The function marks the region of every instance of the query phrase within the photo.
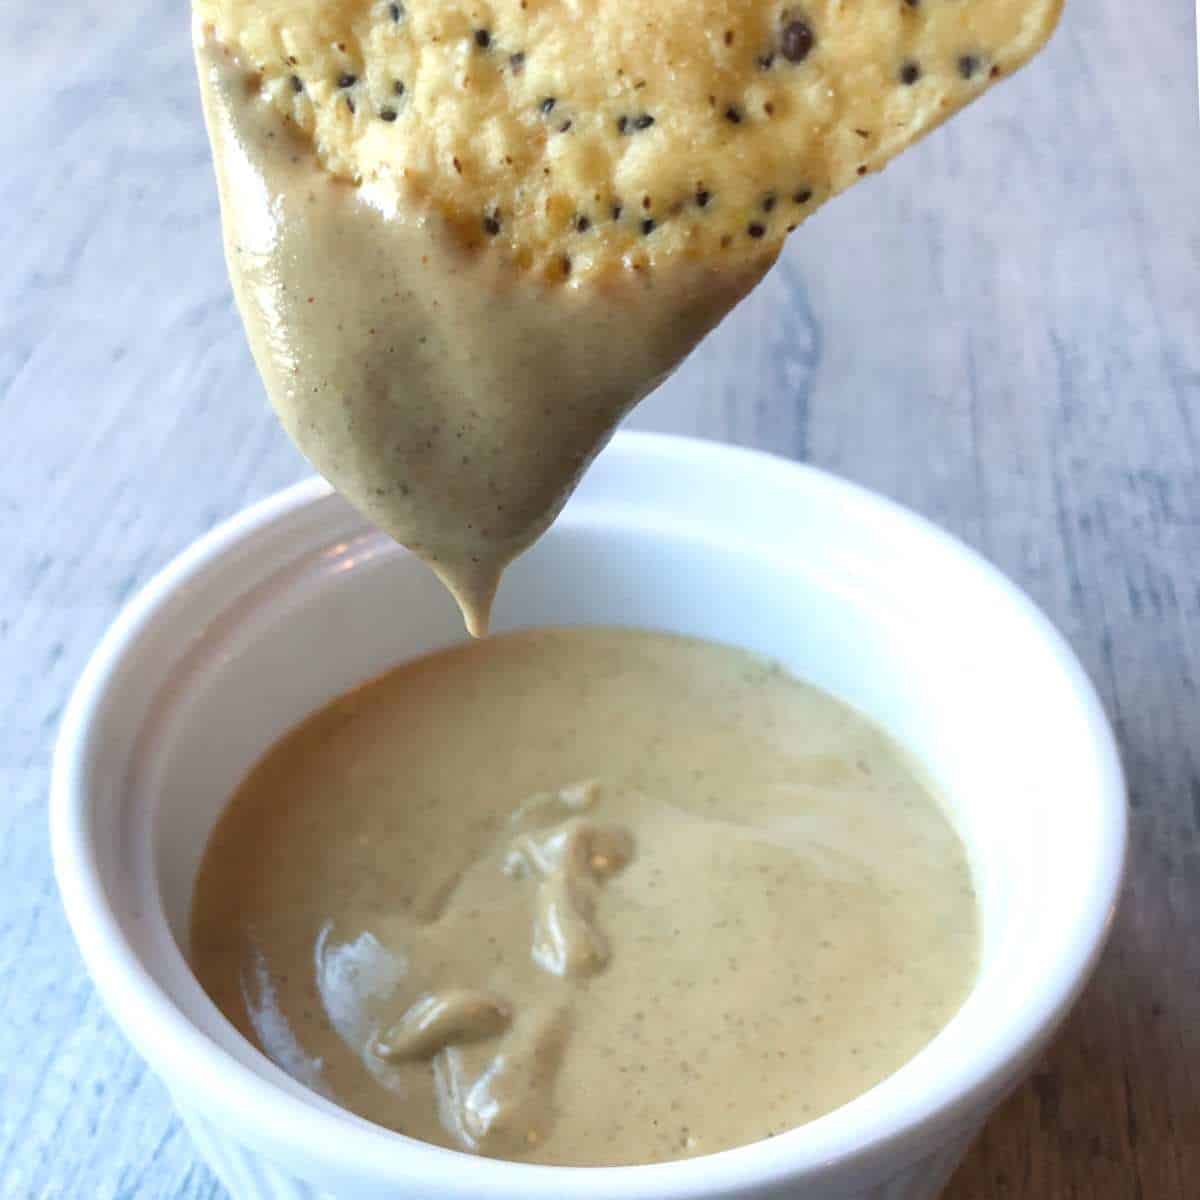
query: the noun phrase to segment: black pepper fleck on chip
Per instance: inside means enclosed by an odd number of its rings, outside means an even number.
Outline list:
[[[540,103],[540,111],[544,114],[549,114],[555,106],[557,100],[553,97],[544,97]]]
[[[645,113],[636,118],[634,125],[636,129],[643,130],[653,126],[655,122],[655,116]]]
[[[760,69],[766,70],[771,68],[774,62],[775,57],[774,53],[767,52],[758,56],[757,63]]]
[[[766,212],[771,212],[775,207],[777,200],[776,196],[772,193],[766,195],[762,201],[762,209]]]
[[[405,14],[405,10],[402,4],[398,3],[393,3],[389,5],[389,12],[391,17],[394,22],[399,22]]]
[[[294,92],[299,93],[303,91],[303,83],[298,75],[293,74],[291,77],[291,85]]]
[[[519,73],[523,70],[525,62],[525,54],[522,50],[510,55],[509,64],[514,73]]]
[[[402,81],[396,80],[393,86],[393,92],[398,97],[403,96],[405,92],[405,85]]]
[[[731,123],[736,124],[740,124],[743,118],[739,109],[735,105],[731,105],[726,108],[724,114],[725,118]]]
[[[567,133],[572,127],[572,121],[568,119],[559,126],[559,133]]]
[[[351,96],[346,96],[346,103],[351,114],[355,114],[356,110],[355,102]]]
[[[491,43],[491,35],[489,31],[485,29],[477,29],[474,33],[474,40],[476,45],[482,49],[487,49]]]
[[[641,223],[641,230],[644,235],[649,235],[656,228],[656,222],[651,218],[646,218]]]
[[[792,19],[784,26],[781,32],[780,49],[785,59],[794,64],[805,60],[815,45],[815,36],[810,26],[804,20]]]
[[[497,214],[489,213],[483,217],[482,225],[485,232],[492,236],[498,235],[501,229],[501,223]]]
[[[619,220],[623,211],[623,206],[619,203],[613,205],[611,211],[612,219],[615,221]]]
[[[913,85],[921,78],[921,70],[919,64],[913,60],[909,60],[902,65],[899,76],[902,83],[906,85]]]
[[[751,238],[758,239],[764,236],[766,231],[764,226],[756,222],[748,224],[747,231]]]
[[[579,214],[575,221],[575,229],[581,233],[586,232],[591,226],[591,219],[585,215]]]
[[[970,79],[975,74],[979,67],[979,60],[975,55],[965,54],[959,57],[957,65],[960,76],[964,79]]]
[[[695,199],[698,206],[702,208],[706,207],[710,200],[710,192],[704,188],[696,192]]]
[[[357,81],[357,76],[350,73],[342,73],[338,79],[338,87],[344,89],[352,87]]]
[[[811,199],[812,195],[811,189],[803,188],[795,192],[792,197],[793,201],[797,204],[803,205]]]
[[[392,108],[382,108],[379,113],[380,119],[386,122],[394,122],[397,118],[397,111]]]
[[[619,134],[624,134],[627,132],[629,121],[628,117],[622,115],[617,119],[616,126]]]

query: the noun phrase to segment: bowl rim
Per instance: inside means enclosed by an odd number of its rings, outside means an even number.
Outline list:
[[[781,473],[906,525],[982,577],[1020,611],[1068,678],[1089,734],[1101,780],[1094,811],[1101,836],[1081,920],[1061,969],[1021,1003],[1006,1036],[964,1064],[961,1073],[871,1128],[821,1138],[824,1117],[762,1142],[688,1159],[656,1164],[602,1167],[556,1167],[479,1158],[414,1140],[356,1118],[312,1106],[257,1074],[198,1029],[143,965],[110,907],[93,844],[87,766],[96,720],[107,706],[120,703],[113,677],[170,597],[242,543],[333,494],[320,477],[306,479],[237,512],[191,544],[154,576],[121,610],[91,656],[64,712],[53,756],[49,807],[54,868],[67,916],[95,987],[139,1053],[163,1076],[186,1077],[203,1113],[219,1113],[226,1129],[247,1132],[300,1159],[353,1165],[355,1173],[383,1183],[460,1184],[469,1167],[472,1194],[484,1200],[519,1195],[535,1200],[558,1200],[567,1188],[578,1197],[694,1198],[721,1194],[729,1189],[821,1174],[850,1161],[866,1164],[892,1154],[898,1144],[962,1122],[964,1109],[1012,1082],[1011,1076],[1047,1040],[1077,997],[1104,947],[1123,881],[1127,836],[1126,790],[1116,743],[1099,698],[1069,644],[1021,588],[957,538],[895,502],[824,471],[768,453],[679,435],[623,431],[614,436],[612,452],[653,459],[664,470],[683,459],[704,458],[757,473]]]

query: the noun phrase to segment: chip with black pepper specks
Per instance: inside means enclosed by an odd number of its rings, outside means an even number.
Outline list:
[[[337,176],[395,190],[397,203],[433,207],[480,253],[502,253],[545,276],[580,284],[595,273],[646,267],[676,255],[761,258],[775,253],[787,232],[832,196],[869,174],[1037,52],[1055,27],[1062,0],[801,0],[654,0],[592,0],[584,30],[569,0],[493,0],[485,10],[459,0],[396,4],[364,0],[194,0],[198,30],[212,31],[260,78],[263,97],[310,136],[322,165]],[[621,196],[654,196],[654,214],[622,221]]]

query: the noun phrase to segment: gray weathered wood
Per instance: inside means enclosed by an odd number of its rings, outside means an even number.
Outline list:
[[[949,1192],[954,1199],[1183,1200],[1200,1188],[1200,345],[1200,160],[1192,15],[1183,0],[1130,7],[1118,0],[1076,0],[1043,60],[804,227],[771,277],[633,420],[643,426],[698,432],[807,458],[898,498],[964,536],[1027,587],[1070,637],[1100,686],[1123,743],[1133,789],[1133,852],[1128,896],[1100,974],[1037,1076],[996,1118]],[[189,61],[184,5],[157,0],[47,4],[10,0],[0,8],[7,118],[0,127],[0,407],[7,435],[0,444],[0,880],[0,1198],[217,1198],[221,1191],[194,1158],[161,1092],[102,1014],[76,957],[51,882],[45,824],[46,763],[65,694],[116,607],[174,553],[221,517],[302,474],[303,466],[266,411],[237,323],[220,259],[215,201]]]

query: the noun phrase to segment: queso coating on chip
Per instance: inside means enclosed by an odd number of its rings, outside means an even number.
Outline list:
[[[263,96],[311,139],[320,163],[335,176],[369,185],[400,211],[441,213],[464,245],[504,255],[521,270],[577,282],[612,269],[652,268],[677,255],[712,261],[765,260],[777,253],[783,238],[821,204],[891,158],[1036,53],[1055,27],[1061,0],[655,0],[592,0],[585,7],[569,0],[403,0],[196,0],[197,19],[259,76]]]

